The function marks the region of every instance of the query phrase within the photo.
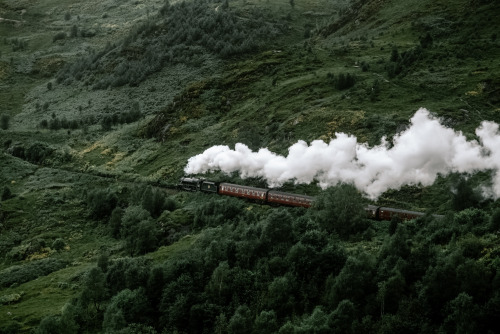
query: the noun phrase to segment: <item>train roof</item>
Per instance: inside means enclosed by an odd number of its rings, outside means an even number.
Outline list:
[[[237,184],[225,183],[220,183],[219,186],[222,187],[228,186],[230,187],[234,187],[239,189],[243,189],[257,191],[261,191],[266,192],[269,190],[264,188],[260,188],[254,187],[241,185]]]
[[[314,197],[306,195],[299,194],[293,193],[283,192],[275,190],[271,190],[270,189],[269,194],[274,194],[288,196],[300,197],[301,198],[312,200],[314,199]]]
[[[385,210],[398,213],[400,213],[409,214],[417,216],[421,216],[425,215],[425,213],[414,211],[399,209],[387,207],[381,207],[378,209],[382,211]]]

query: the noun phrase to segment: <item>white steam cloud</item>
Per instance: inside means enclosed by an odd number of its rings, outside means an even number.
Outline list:
[[[292,180],[298,184],[307,184],[316,180],[322,188],[342,183],[350,183],[369,197],[375,199],[388,189],[398,189],[404,185],[431,185],[439,175],[445,175],[451,172],[471,173],[483,170],[493,170],[492,186],[488,194],[494,198],[500,198],[500,140],[499,125],[493,122],[484,121],[476,130],[479,141],[468,141],[464,135],[444,126],[425,109],[421,107],[410,120],[411,124],[408,129],[394,137],[391,146],[384,137],[380,145],[371,147],[364,143],[358,143],[356,137],[342,133],[336,133],[336,138],[327,143],[317,139],[309,145],[304,141],[299,141],[290,147],[287,157],[278,155],[263,147],[255,153],[244,144],[238,143],[233,150],[226,146],[213,146],[204,152],[189,159],[185,172],[189,174],[196,174],[219,170],[225,173],[239,172],[242,178],[251,177],[260,177],[266,180],[271,188]]]

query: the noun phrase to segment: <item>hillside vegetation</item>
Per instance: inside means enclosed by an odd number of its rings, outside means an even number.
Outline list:
[[[368,0],[187,0],[183,1],[145,0],[48,0],[44,1],[2,0],[0,8],[0,333],[430,333],[499,333],[498,316],[500,305],[500,208],[498,200],[483,197],[482,186],[487,185],[493,172],[440,176],[433,186],[410,185],[385,192],[374,204],[429,213],[413,221],[376,222],[365,219],[363,207],[369,202],[349,184],[322,190],[316,185],[284,184],[283,190],[317,196],[313,209],[274,207],[218,196],[178,191],[174,187],[191,157],[212,146],[244,143],[254,150],[264,147],[283,155],[296,141],[331,140],[338,131],[357,136],[358,142],[376,146],[385,137],[390,139],[408,127],[410,118],[420,106],[429,109],[442,123],[474,141],[481,120],[500,122],[500,70],[499,7],[495,0],[411,1]],[[212,173],[210,179],[266,187],[264,180]]]

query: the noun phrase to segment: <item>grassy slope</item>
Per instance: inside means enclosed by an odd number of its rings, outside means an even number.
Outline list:
[[[491,37],[499,29],[495,19],[498,10],[493,3],[479,6],[480,2],[454,1],[417,1],[400,3],[396,1],[370,1],[352,13],[341,3],[337,4],[326,1],[296,1],[293,10],[287,1],[238,1],[230,4],[249,11],[254,6],[265,7],[289,24],[291,32],[266,51],[227,61],[223,66],[213,67],[204,78],[198,69],[169,68],[135,88],[126,87],[103,92],[88,91],[78,85],[47,90],[47,83],[63,61],[69,61],[85,47],[100,49],[108,42],[120,39],[134,23],[146,17],[146,2],[82,2],[54,0],[35,3],[6,1],[0,6],[0,17],[20,19],[19,9],[27,8],[22,26],[0,25],[0,36],[29,40],[27,50],[13,51],[10,44],[0,40],[0,112],[11,115],[11,128],[0,132],[1,141],[29,143],[34,140],[45,142],[60,150],[68,150],[74,158],[69,162],[52,161],[51,168],[41,168],[3,154],[1,184],[7,184],[17,196],[2,203],[1,210],[8,216],[3,221],[2,232],[18,232],[25,242],[42,237],[47,243],[61,236],[69,247],[59,253],[48,251],[39,255],[70,260],[71,266],[47,276],[15,287],[0,290],[0,296],[18,293],[22,296],[20,303],[2,307],[0,322],[18,321],[27,329],[37,324],[42,316],[58,313],[63,304],[78,292],[78,287],[59,283],[70,283],[93,264],[102,246],[120,254],[120,243],[107,237],[104,229],[88,223],[81,193],[98,186],[127,187],[131,182],[160,181],[174,182],[180,175],[188,158],[212,145],[245,142],[254,148],[265,146],[280,153],[297,140],[330,139],[337,130],[352,133],[361,140],[375,145],[383,135],[392,135],[405,124],[417,108],[424,106],[443,117],[454,127],[473,137],[473,129],[484,119],[500,121],[498,102],[499,69],[498,42]],[[98,112],[107,105],[125,105],[138,100],[148,117],[138,123],[119,127],[106,134],[97,126],[69,133],[65,130],[53,131],[36,129],[36,125],[52,113],[70,118],[78,116],[78,105],[93,104],[84,112]],[[442,179],[436,186],[425,189],[410,187],[385,194],[382,202],[405,207],[447,209],[449,181]],[[405,77],[389,78],[384,67],[394,46],[401,52],[416,46],[428,30],[436,34],[433,45]],[[51,42],[57,31],[68,31],[74,23],[98,30],[94,38]],[[164,109],[172,126],[167,137],[161,142],[136,136],[145,128],[160,129],[165,125],[152,116]],[[337,91],[327,79],[327,73],[352,73],[358,77],[356,85],[349,90]],[[151,254],[152,259],[163,260],[189,247],[192,237]],[[463,51],[463,39],[483,46],[482,52],[457,59],[454,55]],[[183,100],[173,109],[166,106],[185,88]],[[373,100],[368,96],[377,79],[381,92]],[[447,31],[447,22],[461,22],[464,29]],[[42,105],[48,101],[50,109],[42,113],[36,111],[36,102]],[[303,39],[305,30],[312,30],[311,39]],[[368,72],[361,71],[361,62],[369,64]],[[112,175],[116,180],[94,176],[98,174]],[[152,85],[162,88],[152,93],[148,88]],[[68,10],[72,14],[69,22],[63,17]],[[305,187],[307,192],[314,193],[318,189]],[[0,269],[11,266],[5,262]]]

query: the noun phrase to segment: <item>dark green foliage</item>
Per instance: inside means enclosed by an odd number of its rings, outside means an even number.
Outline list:
[[[337,307],[329,316],[328,323],[329,327],[339,333],[356,333],[352,329],[354,322],[356,318],[356,311],[355,306],[350,300],[346,299],[340,302]]]
[[[173,211],[177,209],[178,205],[178,204],[175,200],[175,199],[171,197],[167,197],[165,200],[164,205],[164,209],[169,211]]]
[[[124,328],[128,325],[141,319],[141,314],[148,312],[148,306],[144,289],[139,289],[132,291],[128,289],[124,289],[112,298],[106,309],[105,313],[104,313],[103,328],[106,332],[113,332]]]
[[[46,144],[41,142],[37,142],[32,144],[25,150],[24,154],[24,158],[29,161],[36,164],[43,164],[46,159],[51,156],[54,151],[54,149]]]
[[[53,42],[57,42],[56,41],[65,39],[67,36],[65,32],[58,32],[57,34],[53,36]]]
[[[120,227],[120,236],[125,239],[127,249],[131,255],[144,254],[155,249],[158,243],[158,231],[155,223],[151,218],[150,213],[141,206],[129,206],[122,215]],[[118,220],[119,211],[114,219],[114,220]],[[116,231],[116,224],[113,230]]]
[[[89,208],[91,216],[96,219],[102,219],[110,215],[116,206],[118,201],[118,199],[115,193],[109,189],[97,189],[88,193],[86,200]]]
[[[338,90],[344,90],[350,88],[354,86],[356,82],[356,78],[353,74],[349,73],[341,73],[337,75],[334,75],[328,72],[327,77],[328,81],[333,84],[334,87]]]
[[[135,290],[142,286],[143,287],[147,286],[148,278],[151,265],[141,258],[121,258],[110,262],[106,275],[106,286],[111,296],[116,294],[123,289]]]
[[[406,75],[411,67],[418,61],[423,58],[424,54],[422,46],[418,46],[411,49],[405,51],[401,53],[398,52],[397,48],[393,48],[389,61],[386,65],[386,70],[389,78],[393,78],[401,74],[402,76]]]
[[[397,48],[394,47],[391,52],[391,54],[390,61],[393,62],[398,62],[400,60],[400,56]]]
[[[105,252],[103,252],[98,258],[97,262],[97,266],[102,270],[102,272],[106,273],[108,269],[109,263],[109,255]]]
[[[36,329],[35,334],[52,334],[61,333],[61,328],[58,317],[53,316],[50,316],[43,318],[38,328]]]
[[[50,316],[43,318],[38,328],[33,332],[39,334],[72,334],[78,332],[79,326],[76,321],[77,316],[79,311],[75,305],[68,303],[63,307],[61,316]]]
[[[140,206],[129,206],[124,212],[121,221],[121,226],[120,233],[121,231],[121,236],[125,238],[132,235],[136,229],[138,224],[143,221],[147,221],[151,220],[151,216],[149,212]]]
[[[224,58],[255,52],[263,44],[280,33],[279,26],[271,23],[266,20],[267,13],[256,10],[250,12],[236,12],[223,5],[224,9],[215,12],[209,0],[202,0],[194,2],[181,2],[170,5],[166,4],[159,12],[159,17],[155,17],[135,27],[120,45],[110,45],[100,52],[81,59],[74,63],[67,66],[60,71],[57,78],[58,82],[70,82],[69,78],[80,80],[91,77],[95,89],[102,89],[111,86],[115,87],[124,85],[137,86],[151,74],[159,71],[167,64],[187,63],[197,65],[203,62],[206,51]],[[91,73],[96,71],[101,71],[107,74],[97,81]],[[54,41],[65,38],[66,34],[61,32],[54,37]],[[109,67],[110,61],[113,65],[110,72]],[[135,54],[139,51],[140,55]]]
[[[131,229],[131,233],[126,239],[126,244],[127,248],[132,255],[141,255],[156,249],[158,242],[157,237],[158,233],[155,222],[147,220],[140,222],[135,226]]]
[[[78,29],[76,25],[73,25],[71,29],[70,36],[72,38],[74,38],[78,36]]]
[[[5,324],[0,325],[0,333],[3,334],[16,334],[20,332],[22,328],[22,326],[19,322],[15,321],[12,321]]]
[[[463,178],[461,178],[457,184],[453,193],[452,194],[452,206],[455,211],[460,211],[472,207],[477,207],[480,200],[480,196],[474,190],[471,185],[469,181]]]
[[[50,258],[46,258],[41,260],[35,261],[21,265],[13,266],[6,269],[0,271],[0,287],[7,287],[14,283],[21,284],[32,280],[36,278],[41,276],[45,276],[53,272],[65,267],[67,263],[63,261]]]
[[[253,317],[249,308],[245,305],[240,305],[236,310],[234,314],[231,318],[228,325],[228,333],[233,334],[248,334],[252,333]]]
[[[101,127],[103,131],[107,131],[111,130],[113,122],[112,117],[108,115],[104,116],[101,122]]]
[[[7,151],[10,147],[12,143],[12,139],[8,139],[4,141],[3,146]]]
[[[243,208],[244,203],[240,200],[226,197],[224,198],[211,197],[208,201],[201,205],[196,210],[194,220],[194,224],[196,227],[213,226],[236,219]]]
[[[370,295],[374,296],[375,290],[375,283],[372,278],[374,273],[375,265],[375,261],[367,254],[361,254],[356,257],[348,257],[345,265],[337,276],[330,276],[327,285],[327,292],[326,299],[328,304],[336,308],[343,299],[348,299],[356,303],[367,303],[370,299]]]
[[[342,185],[330,188],[323,192],[315,201],[311,212],[314,216],[321,227],[326,231],[338,233],[341,237],[346,238],[352,234],[363,232],[367,226],[364,218],[365,216],[362,197],[352,185]]]
[[[481,235],[485,233],[488,228],[487,223],[490,219],[486,212],[480,209],[470,209],[470,208],[459,212],[454,215],[454,222],[460,227],[463,232],[467,232],[472,231],[477,234]]]
[[[62,238],[58,238],[52,243],[51,248],[57,251],[58,251],[62,250],[65,246],[65,243],[63,239]]]
[[[189,332],[264,333],[318,333],[399,332],[418,333],[422,327],[426,332],[434,332],[441,328],[451,333],[464,324],[457,315],[465,309],[463,301],[471,300],[476,315],[471,319],[474,328],[481,331],[495,327],[480,322],[482,311],[494,313],[496,303],[492,293],[492,287],[500,270],[489,261],[479,261],[488,245],[479,238],[457,231],[453,242],[443,241],[448,249],[444,252],[426,237],[448,226],[473,226],[489,224],[489,216],[476,219],[481,210],[470,210],[454,222],[452,218],[435,220],[430,215],[413,222],[399,222],[383,244],[376,258],[362,248],[347,251],[335,233],[328,233],[321,220],[327,217],[336,218],[339,214],[338,209],[327,212],[328,206],[352,204],[350,200],[359,202],[358,194],[339,188],[328,191],[329,196],[316,212],[285,208],[267,208],[247,210],[235,204],[246,202],[231,198],[207,197],[209,205],[204,206],[197,202],[197,215],[203,214],[202,222],[211,222],[217,216],[217,224],[203,230],[186,255],[168,260],[152,269],[148,261],[141,258],[124,258],[109,262],[107,273],[103,273],[100,266],[94,270],[92,284],[87,280],[79,304],[85,310],[87,319],[96,319],[90,326],[79,322],[83,330],[102,326],[103,330],[130,332],[142,328],[147,332],[151,330],[148,324],[158,324],[157,330],[173,332],[189,328]],[[121,218],[121,231],[130,254],[143,254],[154,241],[154,223],[149,212],[140,205],[127,207]],[[138,193],[137,204],[152,194],[154,187]],[[105,296],[102,300],[90,293],[91,287]],[[462,293],[471,297],[454,300]],[[422,237],[423,243],[412,243]],[[330,203],[333,197],[338,203]]]
[[[275,333],[278,329],[278,325],[276,315],[274,311],[267,311],[263,310],[255,319],[254,324],[254,333],[269,334]]]
[[[476,320],[478,317],[478,308],[473,301],[472,297],[466,293],[462,292],[453,300],[449,304],[447,308],[449,313],[444,321],[443,327],[450,333],[476,333],[478,332]]]
[[[498,232],[496,231],[500,230],[500,208],[497,208],[493,213],[490,218],[490,222],[489,229],[491,232]]]
[[[425,48],[429,48],[431,47],[433,43],[433,39],[430,33],[428,32],[424,37],[420,38],[420,43],[421,47],[425,49]]]
[[[85,308],[90,308],[99,313],[102,309],[102,305],[107,298],[106,280],[106,276],[99,267],[94,267],[86,274],[85,279],[83,285],[83,289],[79,300],[82,307]]]
[[[368,63],[366,62],[361,62],[361,68],[363,72],[367,72],[368,71],[370,67]]]
[[[116,238],[120,236],[122,218],[124,213],[124,211],[121,207],[117,206],[113,210],[110,217],[109,224],[112,236]]]
[[[3,130],[7,130],[9,127],[10,120],[10,116],[6,114],[2,114],[0,117],[0,128]]]
[[[4,186],[3,190],[2,191],[1,200],[4,201],[9,199],[13,197],[12,191],[11,190],[8,186]]]
[[[389,227],[389,235],[393,235],[396,231],[398,224],[400,224],[402,221],[400,217],[399,219],[399,216],[395,215],[397,216],[393,216],[391,219]]]
[[[262,242],[268,250],[273,250],[283,256],[293,241],[292,234],[292,222],[293,218],[287,210],[276,209],[265,220],[261,237]]]
[[[153,188],[149,185],[143,192],[141,201],[142,203],[142,207],[150,213],[153,218],[157,218],[163,211],[165,207],[165,198],[163,192],[157,188]]]
[[[19,143],[15,143],[9,148],[8,152],[14,156],[23,159],[25,159],[25,148],[23,144]]]
[[[0,235],[0,257],[2,257],[6,255],[15,245],[20,243],[22,240],[21,236],[19,234],[12,231],[3,231]],[[4,220],[3,219],[3,215],[0,211],[0,221]]]
[[[17,38],[15,38],[10,40],[12,46],[12,50],[13,52],[20,51],[20,50],[23,51],[27,48],[28,44],[28,41],[19,39]]]

